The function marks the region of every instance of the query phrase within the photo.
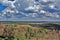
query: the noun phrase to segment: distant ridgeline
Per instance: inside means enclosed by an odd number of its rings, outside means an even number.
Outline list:
[[[0,3],[0,13],[6,8],[8,7]]]

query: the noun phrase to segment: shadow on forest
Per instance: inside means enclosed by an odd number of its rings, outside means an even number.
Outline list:
[[[42,27],[48,29],[60,30],[60,25],[58,24],[28,24],[34,27]]]

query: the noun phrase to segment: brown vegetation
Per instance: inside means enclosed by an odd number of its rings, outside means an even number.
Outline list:
[[[5,40],[59,40],[59,33],[58,35],[57,31],[43,28],[34,27],[30,25],[26,24],[25,25],[15,24],[0,24],[0,38],[2,38]],[[2,40],[3,39],[1,39],[1,40]]]

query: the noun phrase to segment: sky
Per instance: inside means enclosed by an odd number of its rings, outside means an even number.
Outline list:
[[[60,0],[0,0],[0,21],[60,21]]]

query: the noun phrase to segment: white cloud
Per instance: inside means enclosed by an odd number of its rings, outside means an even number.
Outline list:
[[[41,8],[40,7],[39,5],[33,5],[35,6],[30,6],[24,9],[28,11],[29,10],[37,11]]]
[[[16,9],[16,13],[19,13],[18,9],[17,11]]]
[[[55,2],[55,0],[43,0],[41,1],[46,2],[50,1]]]
[[[8,13],[4,12],[3,15]]]
[[[13,7],[14,9],[15,7],[14,3],[18,0],[10,1],[6,0],[2,0],[1,2],[6,5],[9,6]]]
[[[25,10],[31,10],[36,9],[32,6],[27,7],[29,8],[25,8]]]
[[[34,13],[30,16],[35,17],[39,16],[36,14],[38,13]]]
[[[48,0],[41,0],[44,2],[48,2]]]
[[[55,9],[55,5],[54,4],[50,4],[49,6],[51,9]]]
[[[46,16],[55,17],[56,18],[60,18],[60,15],[56,14],[58,13],[45,13]]]
[[[40,10],[40,13],[44,13],[43,14],[47,12],[43,10]]]

